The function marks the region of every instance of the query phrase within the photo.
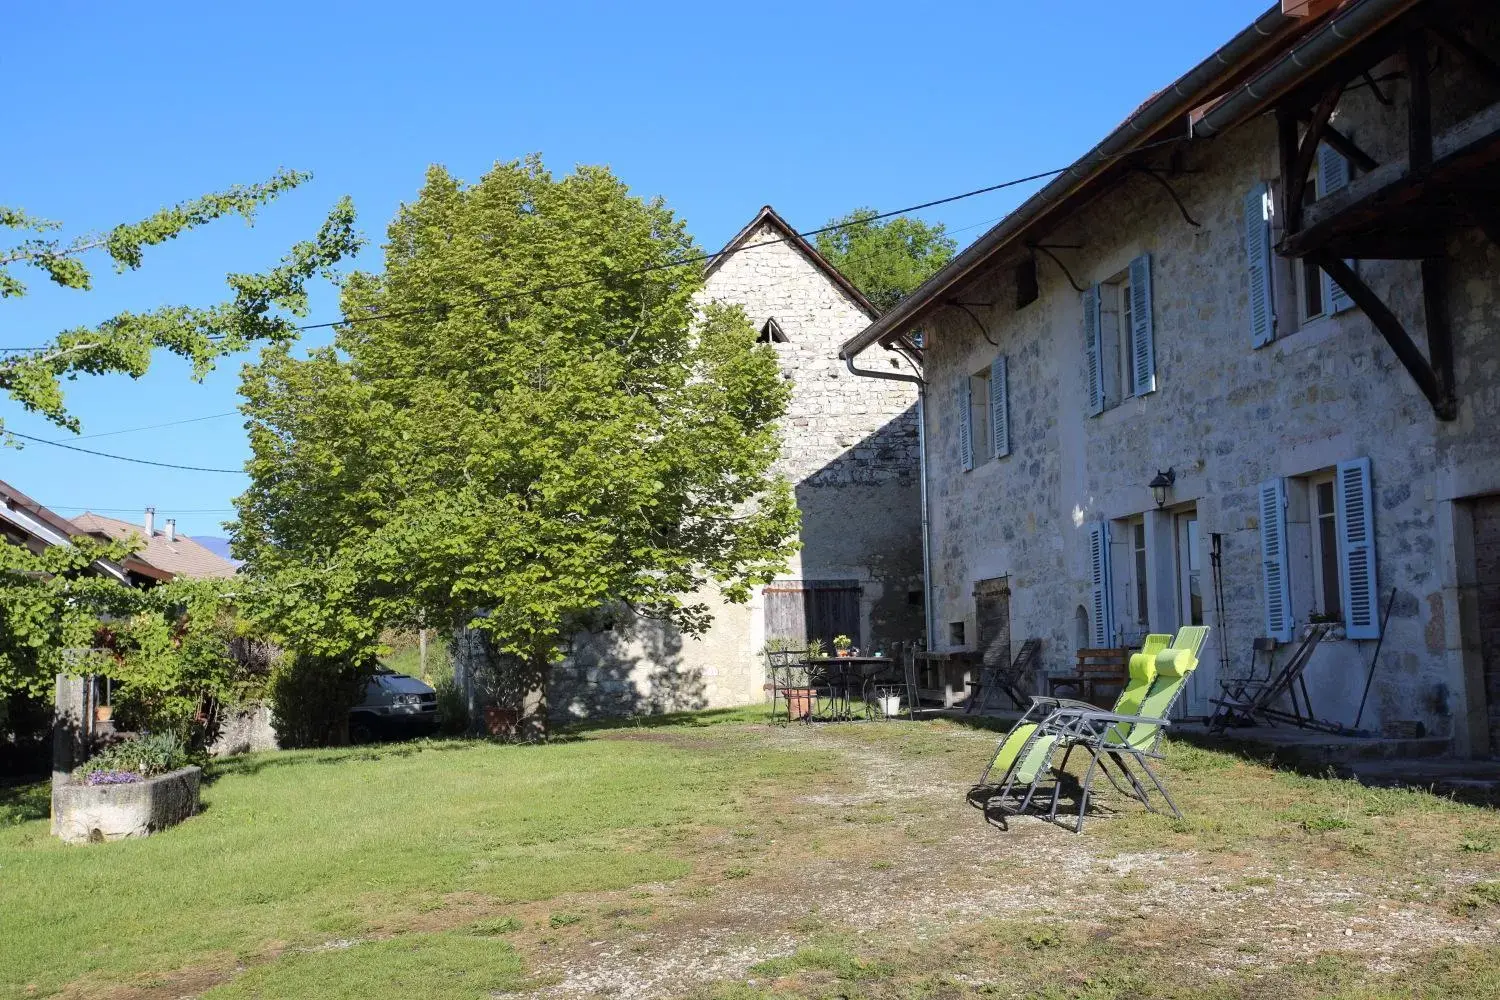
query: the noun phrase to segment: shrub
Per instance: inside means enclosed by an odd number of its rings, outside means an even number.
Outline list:
[[[286,655],[273,669],[269,686],[274,725],[281,748],[315,747],[341,745],[348,742],[348,711],[361,697],[376,664],[369,660],[298,653]]]
[[[440,732],[449,735],[460,735],[469,731],[470,720],[464,691],[457,685],[452,657],[446,643],[439,639],[432,642],[429,647],[427,678],[436,692],[440,721]]]
[[[176,770],[190,763],[190,758],[186,748],[176,734],[170,732],[142,733],[139,737],[115,744],[95,755],[80,768],[80,779],[87,784],[115,784],[135,781]]]

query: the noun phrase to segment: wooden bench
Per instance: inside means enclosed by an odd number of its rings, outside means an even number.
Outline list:
[[[1059,687],[1077,687],[1080,700],[1106,708],[1111,707],[1100,702],[1098,696],[1099,688],[1104,687],[1114,693],[1125,686],[1128,678],[1127,662],[1131,650],[1120,648],[1092,648],[1078,650],[1075,673],[1066,675],[1049,675],[1046,679],[1048,695],[1055,695]]]

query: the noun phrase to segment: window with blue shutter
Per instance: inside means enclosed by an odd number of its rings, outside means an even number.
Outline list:
[[[1379,637],[1376,579],[1376,566],[1370,461],[1367,457],[1338,464],[1336,476],[1336,520],[1339,539],[1340,582],[1347,636],[1352,639],[1373,639]]]
[[[1112,603],[1108,521],[1100,521],[1089,528],[1089,554],[1091,581],[1091,640],[1094,647],[1103,648],[1111,645],[1114,637],[1114,616]]]
[[[1011,450],[1008,414],[1008,362],[1004,354],[996,357],[992,363],[989,383],[990,431],[993,457],[998,459],[1009,455]]]
[[[1350,183],[1351,171],[1349,162],[1344,156],[1324,143],[1319,145],[1317,157],[1317,192],[1320,199],[1347,187]],[[1323,287],[1323,300],[1330,315],[1346,311],[1354,306],[1353,301],[1339,284],[1323,272],[1321,279]],[[1353,259],[1344,262],[1352,268],[1356,265]]]
[[[1129,268],[1129,280],[1131,339],[1132,356],[1129,360],[1133,395],[1141,395],[1155,391],[1154,330],[1151,277],[1151,258],[1149,254],[1143,254],[1132,261]]]
[[[1259,488],[1259,507],[1265,608],[1266,636],[1282,642],[1291,642],[1293,635],[1293,620],[1290,598],[1286,528],[1286,494],[1284,480],[1278,478],[1262,483]]]
[[[1084,334],[1087,358],[1088,408],[1090,415],[1098,415],[1105,407],[1105,399],[1103,379],[1103,359],[1101,288],[1096,284],[1083,294]]]
[[[1269,188],[1263,183],[1256,186],[1244,199],[1245,243],[1249,281],[1249,312],[1253,347],[1257,348],[1272,342],[1275,335],[1275,309],[1272,277],[1271,204]]]
[[[974,463],[972,413],[972,405],[970,383],[967,375],[963,380],[958,393],[959,421],[959,441],[961,465],[964,471],[972,471]]]

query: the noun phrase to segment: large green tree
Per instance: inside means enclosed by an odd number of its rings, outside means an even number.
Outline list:
[[[830,220],[826,225],[832,228],[815,236],[816,249],[858,287],[881,312],[889,309],[952,259],[956,245],[941,223],[933,225],[903,215],[880,220],[875,209],[860,208],[844,216]]]
[[[384,272],[350,277],[335,345],[298,358],[285,346],[268,347],[242,380],[253,450],[251,486],[238,502],[235,549],[259,584],[260,607],[279,632],[314,656],[360,656],[376,646],[380,629],[471,625],[526,669],[528,697],[519,707],[536,726],[544,725],[546,671],[573,632],[604,608],[623,605],[693,633],[707,627],[710,610],[696,595],[712,582],[734,600],[774,574],[793,549],[797,515],[788,484],[770,474],[789,388],[740,310],[697,304],[702,269],[688,262],[698,253],[682,222],[659,200],[641,201],[605,168],[585,167],[555,179],[536,158],[497,166],[470,186],[433,167],[416,202],[403,206],[389,228]]]

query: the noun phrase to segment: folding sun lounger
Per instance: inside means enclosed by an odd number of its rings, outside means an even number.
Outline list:
[[[1209,631],[1205,626],[1187,626],[1172,641],[1165,635],[1149,635],[1141,651],[1129,659],[1129,682],[1110,713],[1089,704],[1059,699],[1033,699],[1032,707],[1003,740],[970,797],[986,807],[996,800],[1003,811],[1019,815],[1031,805],[1044,779],[1051,777],[1053,783],[1048,819],[1056,821],[1066,764],[1075,749],[1085,748],[1091,760],[1080,787],[1076,831],[1081,831],[1091,797],[1094,774],[1101,770],[1117,790],[1155,811],[1149,793],[1127,762],[1133,759],[1176,817],[1181,815],[1149,761],[1161,758],[1160,740],[1170,712],[1184,689],[1186,677],[1196,668],[1198,653]],[[998,770],[1003,776],[992,795],[981,794],[990,776]],[[1051,764],[1060,750],[1064,756],[1055,768]],[[1127,785],[1122,785],[1111,769],[1111,763]]]

